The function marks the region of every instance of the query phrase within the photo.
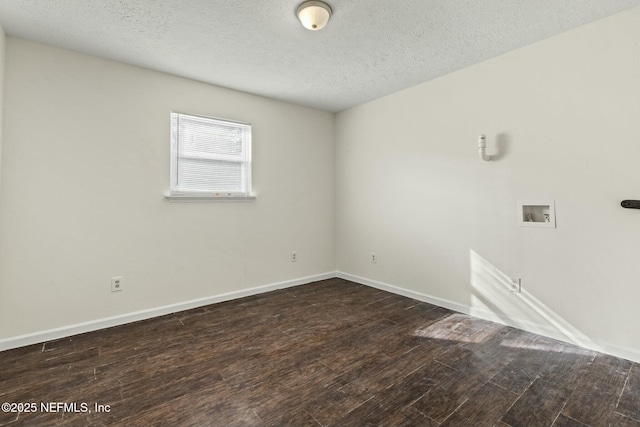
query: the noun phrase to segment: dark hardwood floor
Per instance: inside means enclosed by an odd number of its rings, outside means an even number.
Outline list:
[[[630,362],[339,279],[331,279],[118,327],[0,353],[0,402],[35,403],[38,410],[30,413],[0,412],[0,426],[441,426],[640,426],[640,365]],[[56,402],[77,404],[74,412],[59,406]],[[95,404],[109,405],[109,412],[95,412]],[[59,412],[44,412],[41,404],[48,405]]]

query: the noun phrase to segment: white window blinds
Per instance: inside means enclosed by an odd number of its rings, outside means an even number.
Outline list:
[[[171,194],[187,194],[202,193],[214,196],[249,196],[251,192],[251,126],[247,124],[206,117],[171,112]]]

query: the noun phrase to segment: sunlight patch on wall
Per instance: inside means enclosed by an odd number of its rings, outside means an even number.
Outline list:
[[[523,287],[521,293],[511,292],[511,278],[473,250],[470,250],[471,306],[470,311],[471,315],[499,322],[525,330],[545,335],[587,348],[598,350],[601,349],[588,337],[552,310]]]

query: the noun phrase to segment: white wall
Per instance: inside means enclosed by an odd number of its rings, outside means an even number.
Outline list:
[[[0,340],[109,317],[335,271],[333,133],[334,115],[9,37],[7,41],[4,154],[2,161],[3,186],[0,215]],[[169,115],[171,110],[246,121],[253,124],[253,149],[255,202],[169,203],[163,197],[169,182]],[[124,275],[124,292],[110,293],[110,277]],[[296,250],[298,262],[290,263],[290,252]]]
[[[1,171],[2,167],[2,146],[3,122],[4,88],[4,75],[5,53],[5,34],[3,29],[0,24],[0,191],[1,189],[1,179],[2,175]]]
[[[619,201],[640,196],[640,7],[336,115],[337,196],[337,267],[349,277],[384,287],[388,285],[458,309],[640,361],[640,244],[640,211],[621,209]],[[551,199],[556,201],[557,229],[520,228],[516,224],[516,206],[518,199]],[[500,154],[498,161],[482,162],[477,155],[477,135],[488,134],[488,154]],[[521,277],[525,293],[513,294],[507,290],[508,277]],[[377,264],[369,263],[369,252],[377,252]]]
[[[4,95],[4,87],[5,73],[4,68],[5,62],[5,34],[1,25],[0,27],[0,212],[2,207],[2,200],[1,196],[2,192],[2,171],[3,131],[3,117]],[[0,313],[5,311],[4,293],[0,282]],[[3,239],[0,233],[0,246]],[[0,331],[2,327],[0,324]],[[0,257],[2,255],[0,251]]]

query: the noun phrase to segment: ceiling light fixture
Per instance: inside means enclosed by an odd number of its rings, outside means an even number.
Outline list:
[[[321,1],[306,1],[299,5],[296,13],[299,19],[305,28],[314,31],[320,30],[325,27],[331,17],[332,11],[329,5]]]

